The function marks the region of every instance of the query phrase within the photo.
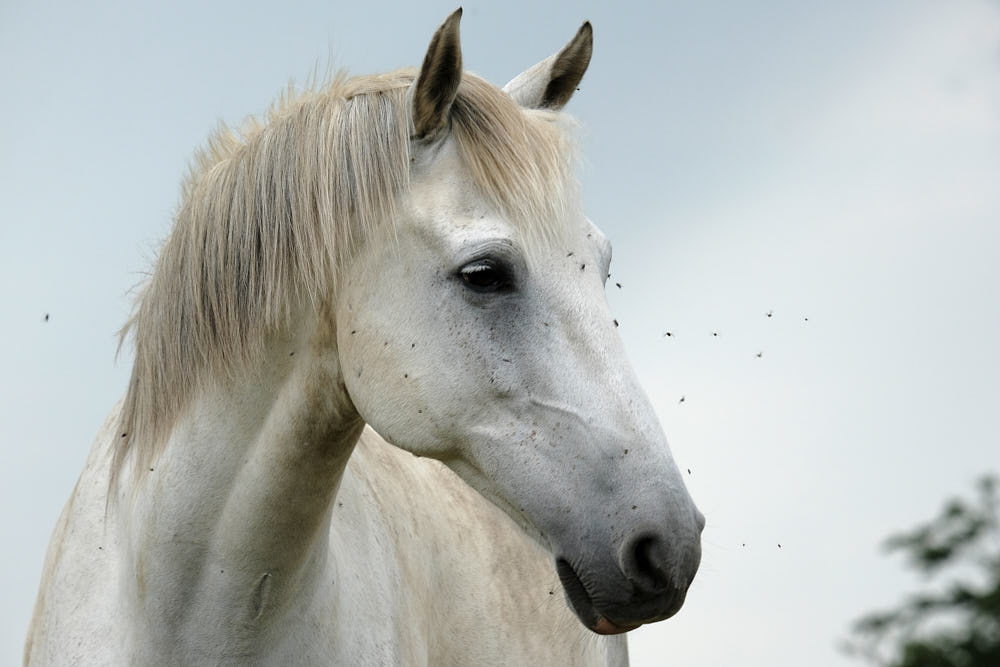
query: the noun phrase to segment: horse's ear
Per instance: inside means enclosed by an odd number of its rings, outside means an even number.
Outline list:
[[[569,100],[583,77],[591,59],[593,44],[593,34],[591,25],[588,20],[581,27],[573,38],[560,52],[538,63],[525,71],[506,84],[504,90],[523,107],[538,108],[561,109]]]
[[[415,139],[424,140],[432,138],[447,125],[450,109],[456,96],[461,78],[462,64],[459,29],[463,9],[459,8],[446,19],[434,34],[427,51],[413,92],[412,103],[412,113]]]

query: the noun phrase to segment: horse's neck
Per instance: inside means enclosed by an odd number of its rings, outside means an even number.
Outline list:
[[[344,392],[335,356],[312,332],[299,336],[278,337],[269,344],[263,363],[234,379],[202,390],[176,425],[162,454],[151,469],[142,472],[132,495],[133,511],[124,513],[135,581],[125,582],[133,591],[144,636],[137,644],[165,644],[190,656],[217,649],[252,650],[272,621],[280,617],[317,572],[326,556],[330,508],[348,459],[364,425]],[[246,646],[216,646],[221,636]]]

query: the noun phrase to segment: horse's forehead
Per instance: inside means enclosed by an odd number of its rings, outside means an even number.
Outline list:
[[[445,234],[460,233],[470,230],[503,229],[506,236],[533,239],[530,243],[534,246],[539,238],[546,235],[533,233],[533,227],[545,228],[550,238],[558,237],[565,238],[594,232],[593,237],[604,236],[597,230],[589,229],[590,222],[579,213],[578,193],[575,187],[552,191],[548,203],[552,205],[550,210],[531,204],[532,199],[524,199],[523,211],[537,211],[538,215],[516,220],[507,215],[498,200],[506,199],[503,185],[494,183],[499,192],[491,195],[486,193],[481,182],[463,160],[454,139],[449,137],[436,146],[428,148],[417,148],[411,164],[410,186],[406,195],[410,220],[422,226],[432,225]],[[540,198],[537,191],[520,193],[525,197]],[[573,212],[567,215],[542,215],[553,211]],[[518,200],[514,198],[513,207],[518,208]],[[557,201],[565,202],[565,206],[555,205]]]
[[[432,246],[441,246],[449,250],[456,250],[461,247],[487,238],[515,240],[519,237],[518,228],[484,198],[468,177],[460,172],[439,171],[415,181],[410,193],[408,225],[412,226],[412,232],[428,240]]]
[[[449,139],[437,147],[422,149],[412,164],[409,196],[411,207],[418,217],[436,217],[435,213],[446,213],[460,211],[472,213],[487,209],[486,201],[479,191],[471,174],[460,158],[453,140]]]

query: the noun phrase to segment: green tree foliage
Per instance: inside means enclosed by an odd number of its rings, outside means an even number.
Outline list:
[[[844,645],[847,652],[886,667],[1000,667],[1000,526],[998,522],[1000,499],[997,477],[989,476],[978,482],[974,500],[952,499],[935,519],[908,532],[891,536],[884,545],[889,552],[902,552],[910,566],[926,576],[926,590],[910,596],[895,609],[868,614],[854,623],[851,639]]]

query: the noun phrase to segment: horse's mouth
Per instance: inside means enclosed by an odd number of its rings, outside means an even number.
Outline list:
[[[572,609],[584,625],[593,632],[603,635],[621,634],[639,627],[642,623],[626,624],[620,625],[609,619],[598,611],[584,584],[571,565],[564,558],[558,558],[556,562],[557,571],[567,598]]]
[[[632,624],[621,626],[614,623],[606,618],[602,616],[598,618],[597,624],[589,629],[597,634],[606,635],[623,634],[639,627],[643,624]]]

